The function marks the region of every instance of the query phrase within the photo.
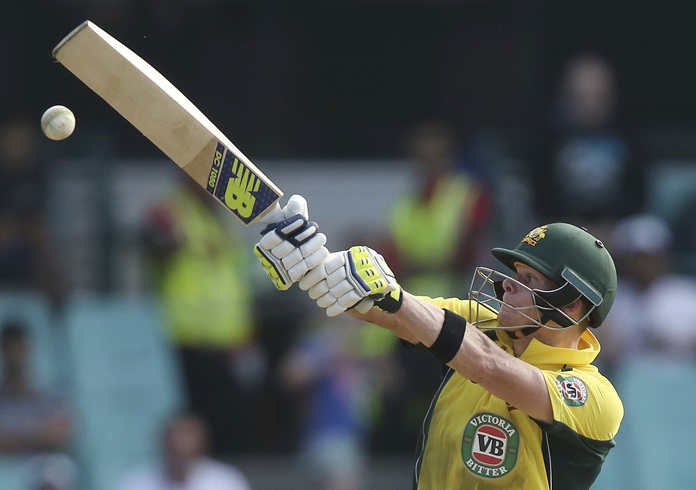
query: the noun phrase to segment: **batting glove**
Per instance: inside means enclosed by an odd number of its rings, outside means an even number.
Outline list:
[[[326,309],[327,316],[336,316],[351,308],[355,307],[358,312],[365,313],[374,306],[391,313],[396,312],[401,305],[402,293],[393,273],[381,255],[369,247],[355,246],[346,251],[329,254],[322,264],[308,273],[300,282],[300,288],[308,292],[309,296],[316,301],[318,306]]]
[[[275,287],[280,290],[287,290],[310,270],[320,265],[330,253],[325,246],[326,237],[323,233],[319,233],[317,224],[308,220],[308,210],[305,198],[295,194],[289,200],[287,205],[281,210],[284,220],[269,225],[262,232],[262,239],[254,246],[254,252]]]

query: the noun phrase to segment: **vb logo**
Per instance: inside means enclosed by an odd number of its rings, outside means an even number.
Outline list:
[[[475,460],[481,463],[492,465],[497,465],[503,462],[507,437],[503,432],[495,427],[487,426],[481,426],[476,433],[472,454]]]
[[[498,478],[508,473],[515,467],[520,443],[519,434],[514,424],[509,420],[501,416],[491,413],[484,412],[475,415],[469,420],[464,430],[461,450],[462,460],[467,469],[473,473],[486,478]]]
[[[254,193],[259,191],[261,182],[257,177],[235,157],[232,167],[232,171],[235,177],[229,178],[224,197],[225,204],[233,211],[243,218],[249,218],[252,214],[256,200]]]

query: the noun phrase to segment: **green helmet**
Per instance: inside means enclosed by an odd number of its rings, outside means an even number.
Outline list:
[[[494,256],[515,271],[515,262],[521,262],[537,270],[561,286],[569,282],[593,307],[588,316],[590,327],[598,327],[604,321],[614,301],[617,285],[617,272],[612,258],[602,242],[585,229],[566,223],[554,223],[538,227],[529,232],[514,249],[494,248],[491,252]],[[555,305],[561,307],[565,305]]]

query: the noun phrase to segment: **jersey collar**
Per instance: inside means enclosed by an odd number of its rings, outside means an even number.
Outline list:
[[[601,349],[599,342],[593,333],[588,328],[581,337],[577,349],[555,347],[545,344],[534,338],[519,358],[530,364],[540,368],[550,368],[566,366],[570,367],[577,366],[582,366],[590,364],[595,360]],[[512,343],[508,333],[504,331],[498,331],[497,333],[500,340],[509,352],[513,352]]]

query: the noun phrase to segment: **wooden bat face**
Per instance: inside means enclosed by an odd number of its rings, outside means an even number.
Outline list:
[[[259,221],[273,209],[277,209],[277,202],[284,193],[252,163],[202,112],[159,72],[128,48],[90,21],[85,21],[64,38],[53,50],[53,57],[109,104],[245,225]]]

